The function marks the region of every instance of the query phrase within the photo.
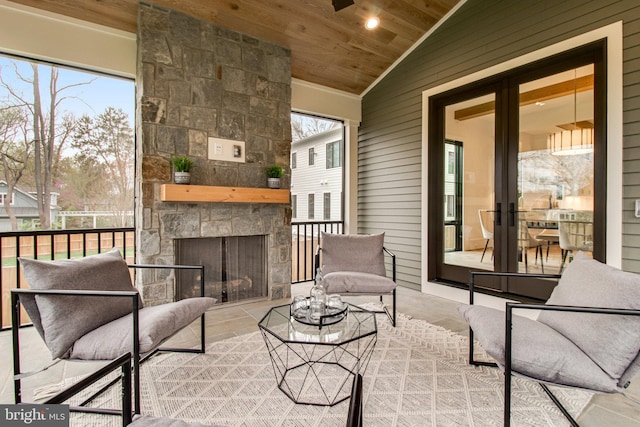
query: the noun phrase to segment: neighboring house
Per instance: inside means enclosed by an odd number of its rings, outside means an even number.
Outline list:
[[[13,212],[17,218],[19,230],[26,229],[33,229],[38,228],[40,222],[36,197],[32,194],[15,187],[10,197],[10,201]],[[6,181],[0,181],[0,232],[11,231],[11,222],[4,206],[4,202],[7,197],[7,193],[8,187]],[[58,193],[52,193],[51,214],[51,223],[54,224],[61,209],[57,206],[57,201]]]
[[[292,220],[297,222],[314,221],[338,221],[342,219],[343,189],[343,128],[341,126],[318,134],[293,142],[291,152],[291,186]]]

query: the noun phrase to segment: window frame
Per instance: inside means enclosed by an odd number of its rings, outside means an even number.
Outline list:
[[[308,196],[308,209],[307,218],[310,219],[315,219],[315,194],[313,193],[309,193]]]
[[[325,221],[330,221],[331,219],[331,192],[324,192],[323,195],[323,217]]]
[[[336,141],[326,144],[326,169],[331,169],[339,167],[342,167],[342,146],[341,141]],[[335,161],[337,161],[337,165]],[[337,153],[337,159],[336,158]]]
[[[292,218],[297,218],[297,195],[293,194],[291,196],[291,204],[292,214]]]

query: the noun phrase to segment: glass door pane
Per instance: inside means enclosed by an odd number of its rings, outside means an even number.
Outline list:
[[[594,169],[593,143],[594,137],[594,66],[588,65],[519,85],[519,130],[517,186],[518,202],[517,229],[518,271],[534,273],[557,273],[566,267],[574,252],[581,249],[589,254],[593,251]]]
[[[443,244],[445,266],[454,266],[477,270],[493,270],[496,258],[494,234],[495,178],[495,95],[491,94],[462,102],[446,106],[445,113],[444,188],[444,203]]]

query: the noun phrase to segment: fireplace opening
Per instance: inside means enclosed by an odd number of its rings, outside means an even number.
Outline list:
[[[186,265],[205,265],[205,296],[216,298],[218,303],[227,303],[268,296],[267,263],[267,236],[263,235],[255,236],[237,236],[175,239],[175,259],[177,264]],[[191,273],[178,271],[176,275],[176,296],[177,300],[199,295],[199,277],[196,281]]]

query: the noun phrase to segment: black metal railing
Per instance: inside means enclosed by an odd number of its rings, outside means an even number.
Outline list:
[[[320,232],[324,231],[329,233],[342,234],[344,229],[344,221],[323,221],[319,222],[292,222],[292,283],[297,283],[315,279],[315,272],[313,267],[314,261],[314,255],[319,243]]]
[[[0,307],[1,331],[10,327],[9,290],[13,288],[20,288],[24,282],[19,271],[17,257],[24,257],[48,260],[77,258],[106,251],[114,247],[120,248],[129,263],[135,262],[135,228],[107,228],[103,229],[53,230],[0,232],[0,260],[2,267],[0,278],[0,292],[2,296]],[[292,222],[292,284],[315,279],[314,262],[314,255],[319,243],[320,231],[340,234],[344,232],[344,221],[322,221],[320,222]]]
[[[11,327],[9,291],[13,288],[21,288],[24,282],[19,269],[17,258],[22,257],[47,260],[78,258],[106,251],[114,247],[120,248],[128,263],[133,263],[135,254],[135,228],[120,228],[89,229],[67,230],[48,230],[5,232],[0,232],[0,260],[1,264],[0,285],[0,293],[2,297],[0,308],[1,330]]]

